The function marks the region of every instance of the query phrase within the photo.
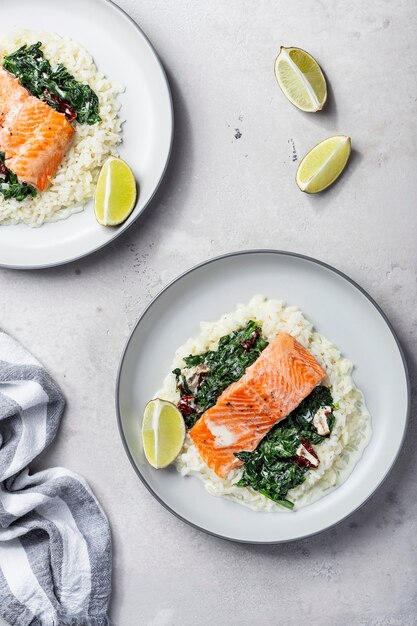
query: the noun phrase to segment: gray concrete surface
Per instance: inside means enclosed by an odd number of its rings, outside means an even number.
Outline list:
[[[414,411],[403,452],[389,478],[365,507],[337,527],[313,538],[286,545],[259,547],[226,543],[191,529],[166,512],[140,484],[125,455],[118,435],[114,407],[115,376],[122,348],[136,318],[153,296],[172,278],[195,263],[225,252],[256,247],[280,248],[305,253],[335,265],[364,286],[389,315],[407,352],[414,388],[416,379],[416,194],[417,16],[413,0],[334,1],[302,0],[223,1],[195,2],[188,0],[118,0],[146,32],[161,56],[171,83],[175,109],[176,130],[171,163],[164,182],[153,203],[133,229],[102,252],[67,267],[33,272],[0,270],[1,325],[16,336],[48,367],[64,389],[69,404],[59,437],[39,465],[63,465],[86,476],[111,519],[114,541],[114,566],[111,616],[116,626],[232,625],[277,624],[405,626],[417,624],[416,569],[417,525],[416,430]],[[318,58],[326,73],[330,88],[328,108],[320,115],[300,113],[285,100],[273,76],[273,61],[280,44],[302,46]],[[333,188],[318,198],[301,194],[294,183],[297,161],[315,143],[338,132],[352,135],[354,153],[346,173]]]

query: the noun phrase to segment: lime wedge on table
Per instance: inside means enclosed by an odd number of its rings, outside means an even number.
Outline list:
[[[279,85],[286,96],[295,106],[304,111],[309,112],[315,112],[321,110],[326,102],[327,94],[327,88],[325,79],[321,69],[316,60],[308,53],[300,48],[290,47],[281,47],[280,51],[275,62],[275,75]]]
[[[351,152],[351,138],[343,135],[328,138],[317,145],[304,157],[299,166],[297,171],[296,180],[297,184],[302,191],[309,193],[316,193],[325,189],[335,181],[344,169]]]
[[[112,226],[120,224],[125,221],[132,211],[136,200],[136,183],[132,172],[128,165],[122,160],[111,156],[104,164],[100,172],[97,184],[94,201],[95,205],[95,213],[97,221],[104,226]]]
[[[151,465],[156,468],[161,468],[165,467],[175,460],[181,450],[185,436],[185,426],[183,418],[180,412],[175,405],[165,400],[157,399],[149,401],[145,408],[142,426],[142,439],[146,458]]]

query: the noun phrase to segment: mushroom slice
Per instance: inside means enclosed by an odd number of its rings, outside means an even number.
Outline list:
[[[313,468],[317,468],[320,462],[318,457],[314,449],[310,443],[303,437],[301,440],[301,442],[296,451],[296,455],[293,459],[293,461],[302,467]]]
[[[190,391],[195,394],[200,384],[202,377],[210,371],[205,363],[201,363],[189,369],[184,370],[184,374],[185,380]]]
[[[329,422],[328,418],[332,410],[330,406],[321,406],[318,410],[314,416],[313,420],[313,424],[316,429],[318,434],[322,436],[328,435],[330,433]]]

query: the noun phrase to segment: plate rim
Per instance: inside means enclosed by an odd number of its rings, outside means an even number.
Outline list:
[[[136,216],[127,224],[122,224],[113,237],[86,252],[85,252],[62,261],[26,265],[20,265],[4,263],[0,262],[0,268],[16,270],[40,270],[55,267],[60,267],[79,260],[97,252],[113,242],[133,225],[149,206],[160,186],[167,170],[172,152],[174,133],[174,110],[172,94],[166,71],[160,58],[155,48],[148,37],[136,21],[130,16],[128,12],[121,7],[113,0],[94,0],[97,2],[101,2],[110,6],[124,16],[142,36],[149,47],[161,72],[167,91],[170,107],[170,136],[169,145],[164,166],[156,185],[146,202]]]
[[[361,285],[337,268],[325,262],[310,256],[299,253],[278,249],[256,248],[225,253],[208,259],[195,265],[181,273],[158,292],[146,306],[137,319],[124,345],[118,367],[115,390],[115,402],[116,416],[119,434],[125,451],[131,465],[142,483],[156,500],[160,504],[178,519],[195,529],[222,540],[237,543],[253,545],[272,545],[293,542],[320,534],[338,525],[365,505],[385,481],[396,463],[403,446],[409,423],[411,404],[411,394],[410,375],[404,351],[393,325],[381,307]],[[336,521],[319,530],[302,534],[295,538],[272,540],[251,540],[229,537],[209,530],[191,521],[180,514],[170,506],[152,489],[139,470],[132,456],[123,431],[119,402],[120,392],[120,380],[126,354],[133,336],[142,320],[158,299],[169,289],[183,278],[197,270],[210,264],[227,258],[254,254],[272,254],[300,259],[313,263],[331,271],[345,280],[367,298],[384,320],[395,341],[397,347],[400,354],[404,371],[407,393],[405,422],[400,444],[394,458],[382,477],[371,493],[356,507]]]

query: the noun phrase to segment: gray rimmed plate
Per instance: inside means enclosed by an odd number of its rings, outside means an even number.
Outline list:
[[[69,262],[89,254],[105,246],[131,226],[148,205],[159,185],[165,172],[170,154],[173,132],[173,112],[170,91],[164,71],[156,53],[145,35],[131,18],[110,0],[72,0],[68,2],[57,2],[53,0],[15,0],[1,7],[0,33],[23,29],[51,32],[70,37],[82,45],[93,57],[99,71],[125,88],[119,99],[121,104],[120,117],[124,122],[119,154],[133,169],[140,191],[135,208],[126,221],[118,227],[101,227],[95,219],[92,199],[88,202],[84,210],[64,220],[44,224],[39,228],[31,228],[23,224],[0,226],[0,266],[24,269],[54,266]]]
[[[319,532],[337,523],[361,506],[383,481],[400,451],[406,427],[409,408],[409,380],[403,353],[391,325],[379,307],[362,288],[337,270],[317,260],[286,252],[263,250],[236,253],[216,258],[197,266],[176,279],[157,296],[140,317],[124,349],[117,380],[116,405],[121,437],[129,459],[140,479],[161,504],[184,521],[206,532],[231,540],[255,543],[270,543],[294,540]],[[199,333],[199,321],[214,320],[259,293],[299,307],[320,333],[332,340],[355,365],[354,380],[363,391],[372,417],[373,437],[347,481],[315,503],[290,513],[260,513],[224,499],[210,496],[196,477],[182,478],[173,467],[163,470],[154,470],[145,460],[141,443],[140,431],[143,407],[161,385],[171,366],[175,350],[190,337]]]

